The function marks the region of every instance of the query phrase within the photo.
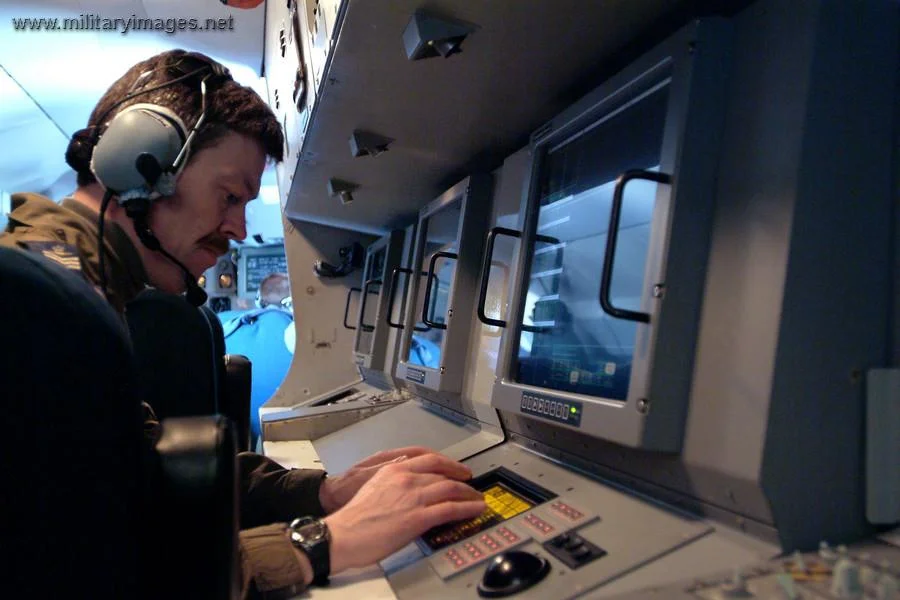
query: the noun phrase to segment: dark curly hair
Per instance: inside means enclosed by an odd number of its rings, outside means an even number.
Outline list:
[[[209,72],[208,65],[215,62],[205,55],[177,49],[158,54],[134,65],[106,91],[91,113],[87,127],[74,135],[66,154],[66,160],[77,172],[77,182],[80,187],[97,181],[89,167],[91,152],[104,129],[116,114],[128,106],[139,103],[154,103],[168,108],[176,113],[190,131],[199,118],[202,108],[200,82]],[[228,76],[216,76],[207,80],[207,107],[206,118],[191,147],[191,157],[199,151],[213,145],[228,132],[244,134],[259,141],[268,157],[277,162],[283,161],[284,138],[281,126],[271,109],[255,91],[236,82]],[[178,83],[159,87],[178,78]]]

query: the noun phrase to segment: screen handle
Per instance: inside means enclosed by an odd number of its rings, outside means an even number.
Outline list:
[[[371,285],[381,285],[383,280],[377,279],[370,279],[365,282],[362,292],[362,297],[360,311],[360,327],[362,331],[371,332],[375,330],[375,326],[366,324],[364,321],[365,317],[365,311],[368,295],[373,294],[380,294],[380,292],[371,292],[369,289]]]
[[[356,287],[352,287],[348,289],[346,299],[345,308],[343,320],[343,326],[347,329],[354,330],[357,328],[346,323],[349,313],[351,297],[353,292],[362,292],[361,288]]]
[[[412,275],[413,271],[407,268],[397,267],[392,271],[390,288],[386,321],[391,328],[404,329],[403,323],[394,323],[391,319],[396,298],[398,273],[403,273],[408,275]],[[422,327],[414,326],[414,331],[421,332],[426,332],[430,330],[430,327]],[[404,287],[404,295],[406,294],[408,283],[408,279]],[[428,275],[424,272],[419,275]]]
[[[432,300],[431,292],[434,282],[437,278],[434,272],[436,262],[439,258],[458,259],[458,254],[452,252],[440,251],[433,254],[429,262],[428,277],[429,280],[426,289],[423,303],[422,322],[433,328],[447,330],[447,325],[443,323],[437,323],[430,320],[429,314],[433,314],[435,306],[428,307]],[[434,299],[436,304],[437,295],[435,292]]]
[[[484,311],[489,283],[490,269],[493,263],[493,253],[495,241],[498,235],[505,235],[517,239],[521,238],[522,232],[504,227],[494,227],[489,231],[486,242],[486,250],[481,268],[480,291],[477,307],[477,316],[482,323],[503,328],[507,327],[507,322],[502,320],[487,317]],[[543,235],[536,235],[537,241],[553,244],[560,244],[558,239]],[[523,324],[522,328],[527,331],[536,332],[544,332],[546,328],[540,328]]]
[[[504,227],[494,227],[489,231],[486,241],[486,248],[481,268],[480,283],[480,291],[477,306],[477,315],[480,321],[484,324],[504,328],[507,326],[507,322],[503,320],[487,317],[485,313],[485,306],[487,293],[489,285],[490,270],[493,259],[493,253],[495,241],[498,235],[503,235],[517,239],[521,238],[522,232]]]
[[[650,322],[650,314],[618,308],[613,305],[610,298],[611,280],[617,242],[617,237],[620,220],[624,189],[628,182],[637,179],[641,179],[666,184],[671,184],[672,178],[669,174],[643,170],[628,170],[619,176],[615,185],[607,235],[607,242],[604,257],[599,297],[600,304],[604,312],[615,318],[646,323]]]

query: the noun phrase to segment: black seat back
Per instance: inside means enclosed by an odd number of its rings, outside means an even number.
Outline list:
[[[225,351],[217,355],[209,324],[203,313],[179,297],[157,290],[147,289],[128,304],[125,312],[137,360],[139,380],[147,401],[154,409],[158,417],[212,415],[218,412],[217,392],[221,369],[216,367]]]
[[[238,598],[238,498],[234,431],[229,419],[213,416],[162,420],[158,442],[145,435],[134,357],[124,322],[80,275],[35,255],[0,247],[0,387],[2,391],[0,476],[4,487],[0,500],[0,543],[6,551],[0,569],[5,597],[51,598],[84,597],[95,599],[191,597],[231,600]]]
[[[252,362],[245,356],[236,354],[227,354],[225,358],[225,383],[224,392],[220,397],[220,404],[223,413],[229,416],[235,422],[237,439],[237,448],[239,452],[251,450],[251,431],[250,418],[258,418],[251,414],[252,380]]]
[[[251,374],[249,360],[242,356],[227,357],[223,327],[217,315],[206,306],[195,308],[179,297],[156,290],[146,290],[126,306],[126,316],[137,359],[140,384],[148,401],[160,418],[221,414],[231,419],[235,425],[238,451],[248,450],[249,446],[251,392],[250,387]]]
[[[139,402],[129,400],[134,384],[135,371],[125,326],[100,295],[75,271],[70,271],[36,255],[0,247],[0,386],[3,459],[0,464],[3,492],[0,501],[0,542],[6,550],[0,571],[5,597],[59,597],[124,598],[140,596],[138,541],[143,533],[142,513],[142,422]]]
[[[226,376],[225,363],[226,348],[223,329],[220,321],[215,312],[205,305],[198,308],[206,322],[209,329],[211,338],[213,358],[214,380],[215,390],[217,402],[221,399],[225,383]]]

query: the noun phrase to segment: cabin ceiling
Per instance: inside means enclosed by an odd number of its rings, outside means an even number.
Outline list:
[[[501,165],[504,157],[527,144],[530,133],[617,70],[697,16],[734,13],[750,1],[695,2],[678,0],[544,0],[446,1],[394,0],[390,2],[350,1],[334,52],[328,80],[319,97],[313,122],[307,132],[286,207],[288,218],[383,233],[414,221],[418,209],[474,170],[492,170]],[[478,29],[464,40],[461,54],[409,62],[401,38],[412,14],[419,8],[477,25]],[[395,140],[388,151],[376,156],[352,157],[348,141],[354,129],[368,130]],[[327,194],[330,177],[358,184],[349,205]]]

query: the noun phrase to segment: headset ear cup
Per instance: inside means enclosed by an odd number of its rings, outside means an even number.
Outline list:
[[[94,147],[90,163],[91,170],[102,185],[117,194],[121,203],[132,197],[147,196],[154,198],[165,193],[156,187],[163,174],[173,174],[172,166],[184,146],[187,135],[183,122],[170,110],[161,106],[149,104],[136,104],[125,109],[112,120]],[[151,161],[158,165],[153,169],[146,168]],[[164,185],[166,193],[173,191],[171,185]]]

